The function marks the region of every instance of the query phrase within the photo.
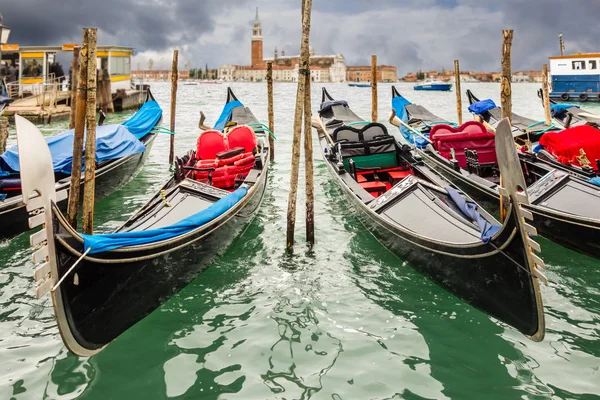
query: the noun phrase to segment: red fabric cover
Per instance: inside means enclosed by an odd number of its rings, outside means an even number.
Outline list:
[[[563,164],[569,164],[580,165],[576,157],[580,156],[580,148],[584,150],[593,169],[597,170],[596,159],[600,159],[600,130],[587,125],[581,125],[558,132],[546,132],[540,139],[540,144]]]
[[[242,147],[244,148],[246,152],[252,152],[257,145],[257,141],[256,136],[254,132],[250,127],[243,125],[235,127],[230,131],[226,134],[226,140],[229,146],[229,148]]]
[[[462,168],[466,168],[467,166],[464,148],[477,151],[480,164],[493,163],[497,163],[497,159],[495,149],[495,134],[488,132],[484,133],[452,133],[442,134],[438,133],[435,138],[433,145],[440,154],[447,159],[451,159],[451,149],[454,148],[456,158]]]
[[[405,171],[395,171],[389,172],[390,177],[394,180],[401,180],[410,175],[413,175],[413,171],[412,170],[409,170]]]
[[[380,181],[371,181],[367,182],[360,182],[359,185],[368,192],[375,197],[377,197],[381,194],[384,193],[387,189],[387,187],[385,183]]]
[[[239,166],[251,164],[254,165],[256,159],[254,155],[251,153],[246,153],[242,155],[243,157],[239,160],[234,162],[234,165]]]
[[[235,156],[223,159],[221,159],[217,158],[218,165],[219,167],[222,166],[234,164],[234,163],[243,158],[244,158],[244,153],[243,153]]]
[[[215,159],[218,152],[224,151],[228,149],[225,138],[221,132],[214,130],[209,130],[201,133],[197,140],[197,147],[196,154],[197,158],[205,160],[208,159]]]
[[[480,122],[476,121],[467,121],[459,127],[454,127],[444,124],[440,124],[436,125],[431,129],[430,134],[430,139],[433,140],[436,138],[437,134],[462,133],[467,133],[471,134],[478,133],[486,133],[488,132],[484,125]]]

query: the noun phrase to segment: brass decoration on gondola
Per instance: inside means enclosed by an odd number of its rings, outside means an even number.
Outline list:
[[[583,148],[580,148],[580,156],[577,156],[576,159],[581,166],[581,167],[585,168],[590,166],[592,164],[591,163],[587,157],[587,156]]]

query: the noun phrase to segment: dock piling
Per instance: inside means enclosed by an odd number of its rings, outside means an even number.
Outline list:
[[[268,123],[269,129],[274,135],[274,122],[273,89],[272,66],[272,62],[267,62],[267,73],[266,77],[267,83],[268,109]],[[270,161],[274,161],[274,140],[271,134],[269,133],[268,138],[270,150]]]
[[[371,122],[377,122],[378,117],[378,113],[377,108],[378,110],[377,87],[377,56],[372,54],[371,75],[372,101],[372,111]]]
[[[545,121],[546,125],[550,126],[552,122],[551,115],[550,105],[549,92],[549,79],[548,68],[547,64],[543,64],[542,71],[543,72],[542,81],[543,102],[545,117]]]
[[[3,154],[6,150],[6,144],[8,137],[8,128],[9,124],[8,122],[8,118],[4,117],[0,117],[0,154]]]
[[[501,86],[501,98],[502,118],[508,118],[512,123],[512,95],[511,82],[512,78],[511,67],[511,51],[513,36],[513,30],[503,30],[502,61]]]
[[[313,245],[315,240],[314,235],[314,177],[312,131],[311,121],[312,117],[311,110],[311,81],[309,73],[305,82],[304,115],[304,145],[305,167],[305,190],[306,212],[306,239],[309,244]]]
[[[292,157],[291,164],[290,189],[288,199],[286,242],[286,248],[291,249],[294,243],[294,233],[296,213],[296,206],[300,156],[301,151],[300,147],[302,126],[303,106],[305,102],[305,81],[310,78],[309,63],[309,49],[310,17],[312,4],[312,0],[302,0],[302,36],[300,58],[300,64],[298,74],[298,81],[293,129]]]
[[[170,131],[175,133],[175,123],[176,105],[176,101],[178,78],[178,50],[174,50],[173,55],[172,69],[171,84],[171,90],[170,113]],[[174,160],[174,155],[175,135],[171,133],[170,138],[169,165],[172,165]]]
[[[458,125],[462,125],[462,103],[461,92],[460,77],[460,73],[459,60],[454,60],[455,76],[455,88],[456,96],[457,118]]]
[[[85,89],[87,94],[85,114],[86,124],[85,162],[84,185],[83,208],[82,233],[86,234],[93,234],[94,212],[95,189],[96,139],[96,93],[97,77],[96,73],[97,65],[97,28],[85,28],[87,32],[86,38],[87,42],[87,76]]]
[[[87,96],[86,92],[87,76],[87,61],[88,59],[87,34],[84,28],[82,40],[82,48],[78,47],[74,47],[74,61],[72,70],[73,82],[71,87],[72,93],[72,102],[69,127],[74,130],[73,153],[70,185],[68,201],[67,215],[67,219],[70,225],[75,229],[77,228],[77,223],[81,190],[81,176],[83,147],[85,124],[85,119]]]

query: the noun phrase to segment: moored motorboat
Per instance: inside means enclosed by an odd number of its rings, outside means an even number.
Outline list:
[[[388,249],[439,285],[468,303],[499,320],[514,327],[533,340],[542,340],[544,335],[544,317],[537,277],[543,277],[537,267],[543,266],[543,262],[531,252],[531,248],[539,249],[539,245],[527,236],[527,232],[535,232],[534,228],[524,224],[523,217],[531,215],[521,207],[527,205],[527,196],[516,192],[517,185],[522,185],[523,178],[520,171],[513,168],[514,146],[506,146],[506,140],[500,142],[503,172],[508,176],[503,194],[511,198],[508,215],[502,225],[463,194],[450,188],[450,184],[435,171],[415,158],[408,145],[400,145],[381,123],[364,121],[353,112],[344,100],[334,100],[324,88],[318,121],[313,122],[319,131],[319,140],[328,170],[333,179],[356,210],[365,227]],[[508,132],[508,142],[513,142]]]
[[[452,84],[438,80],[427,79],[419,83],[413,87],[414,90],[419,91],[450,91],[452,88]]]
[[[38,246],[33,256],[34,263],[42,263],[34,272],[37,298],[51,291],[57,323],[63,340],[70,351],[81,356],[93,355],[155,309],[198,275],[217,254],[222,253],[254,216],[265,191],[269,166],[269,144],[264,136],[267,129],[258,123],[249,109],[245,108],[230,92],[221,120],[225,129],[203,131],[198,138],[197,147],[180,159],[176,158],[174,175],[151,200],[113,233],[98,235],[81,235],[70,226],[56,204],[57,195],[49,166],[51,159],[46,143],[35,126],[17,116],[17,134],[19,144],[29,143],[19,149],[24,193],[38,192],[39,196],[27,199],[27,209],[37,214],[29,220],[32,226],[45,225],[31,237],[32,246]],[[257,125],[256,131],[247,125],[235,125],[243,120]]]
[[[348,86],[353,87],[359,87],[364,88],[371,87],[371,84],[369,83],[349,83]]]
[[[148,97],[143,106],[130,118],[121,124],[97,126],[96,179],[95,199],[98,200],[117,190],[133,178],[142,168],[149,154],[157,134],[155,127],[160,123],[162,111],[148,90]],[[22,194],[18,149],[15,145],[0,156],[0,238],[7,238],[18,234],[28,229],[28,214]],[[59,195],[55,204],[62,210],[66,210],[68,193],[71,183],[71,167],[73,144],[73,129],[47,139],[48,144],[52,146],[52,158],[55,181],[55,190]],[[81,186],[85,183],[82,170]]]
[[[414,140],[415,144],[414,152],[470,194],[499,205],[500,172],[495,144],[497,137],[478,121],[468,121],[459,127],[445,122],[421,106],[412,104],[394,88],[392,92],[392,104],[393,112],[389,122],[399,127],[403,135],[413,142],[410,135],[418,137],[420,141]],[[600,194],[596,186],[575,177],[567,172],[528,154],[518,153],[519,164],[525,177],[524,186],[529,196],[530,204],[522,206],[533,214],[533,224],[541,235],[561,245],[600,259]]]

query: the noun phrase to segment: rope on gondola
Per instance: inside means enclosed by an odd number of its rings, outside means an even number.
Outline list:
[[[87,254],[91,251],[91,247],[88,247],[88,248],[81,256],[62,277],[52,289],[53,292],[57,289],[64,280],[73,270],[79,263],[82,259],[84,259]]]
[[[556,127],[554,123],[553,123],[545,129],[539,132],[535,132],[538,134],[542,134],[545,133],[550,130],[555,128]],[[541,124],[545,124],[545,120],[541,120],[527,126],[526,129],[527,130],[533,127]]]
[[[166,128],[160,126],[156,126],[152,128],[150,132],[153,133],[162,133],[174,135],[177,132],[174,132]]]
[[[252,127],[257,127],[262,128],[268,132],[273,139],[277,139],[275,135],[273,133],[265,124],[259,123],[250,123],[252,124],[247,124],[247,126]]]

